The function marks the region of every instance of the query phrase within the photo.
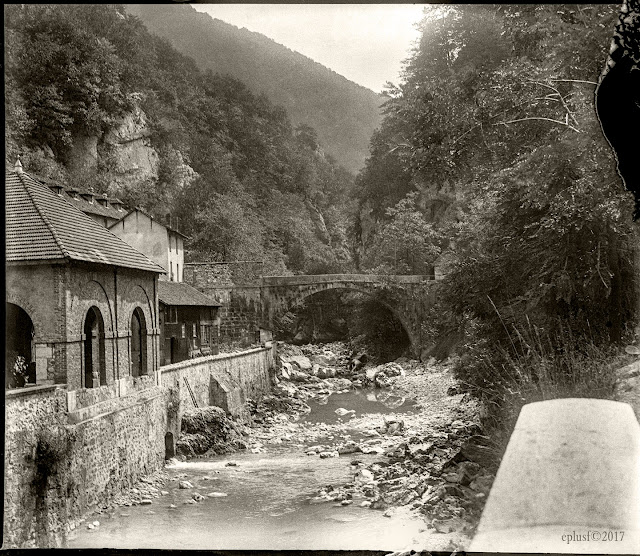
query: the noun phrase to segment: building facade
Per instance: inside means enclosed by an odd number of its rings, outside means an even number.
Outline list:
[[[46,185],[24,172],[18,163],[15,171],[6,174],[6,299],[7,315],[6,354],[7,382],[9,386],[19,386],[15,371],[17,358],[22,358],[27,368],[27,385],[67,384],[68,390],[93,389],[112,386],[119,381],[154,381],[160,362],[160,349],[158,303],[158,277],[164,269],[119,239]]]
[[[161,281],[158,284],[159,289],[161,345],[161,364],[166,365],[179,362],[191,358],[209,355],[218,353],[220,330],[219,304],[191,286],[185,283]]]
[[[184,235],[175,229],[159,222],[140,208],[136,208],[126,213],[120,220],[109,226],[109,230],[133,247],[164,268],[166,272],[160,276],[160,280],[183,282],[184,258]]]

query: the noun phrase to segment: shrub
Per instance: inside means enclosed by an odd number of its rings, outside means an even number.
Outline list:
[[[527,329],[515,329],[509,336],[511,343],[509,349],[489,342],[480,325],[475,328],[475,337],[479,339],[466,345],[464,355],[455,361],[454,371],[461,382],[484,402],[483,426],[497,444],[504,450],[523,405],[539,401],[562,398],[592,398],[611,399],[615,383],[615,369],[618,365],[615,347],[602,348],[592,341],[576,340],[568,329],[558,325],[560,332],[553,335],[531,326]]]

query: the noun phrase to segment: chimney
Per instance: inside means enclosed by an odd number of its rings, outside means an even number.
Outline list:
[[[94,201],[94,192],[90,190],[89,191],[81,193],[81,197],[86,201],[93,205]]]
[[[111,204],[116,210],[121,211],[122,211],[122,207],[123,203],[119,199],[115,198],[110,201]]]
[[[103,195],[96,197],[97,203],[104,207],[108,207],[108,197],[106,193],[103,194]]]
[[[20,160],[18,156],[14,167],[14,171],[18,174],[22,174],[23,172],[23,168]]]

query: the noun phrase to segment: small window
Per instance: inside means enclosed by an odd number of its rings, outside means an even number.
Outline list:
[[[186,338],[186,325],[183,323],[181,327],[181,336],[183,339]]]
[[[177,307],[168,307],[165,312],[166,317],[166,323],[171,324],[175,324],[178,322]]]
[[[209,340],[207,332],[208,332],[207,328],[209,328],[204,325],[200,325],[200,331],[201,343],[205,345],[209,345]]]
[[[197,326],[194,322],[192,325],[192,335],[194,338],[197,337]]]
[[[173,264],[174,263],[170,262],[170,281],[174,281]]]

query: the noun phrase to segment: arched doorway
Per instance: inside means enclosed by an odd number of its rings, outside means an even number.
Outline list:
[[[106,375],[105,349],[104,328],[104,322],[100,310],[94,306],[89,309],[86,316],[83,331],[85,336],[84,343],[84,388],[92,388],[107,384]]]
[[[6,387],[13,387],[22,386],[26,383],[36,383],[35,359],[33,351],[33,340],[35,333],[33,322],[27,312],[17,305],[6,302],[6,309],[5,380]],[[14,368],[19,371],[14,373]],[[19,361],[16,367],[17,360]]]
[[[132,371],[132,376],[136,377],[147,374],[147,335],[146,322],[144,314],[140,308],[137,306],[132,315],[131,324],[131,349]]]

